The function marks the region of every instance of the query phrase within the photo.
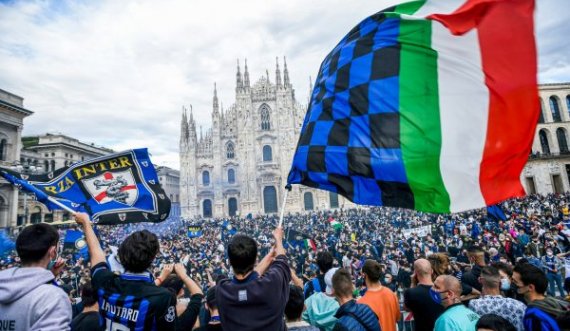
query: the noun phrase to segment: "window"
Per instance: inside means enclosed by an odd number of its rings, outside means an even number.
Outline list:
[[[203,201],[203,217],[212,217],[212,201],[209,199],[207,199]]]
[[[566,98],[566,103],[569,114],[570,117],[570,95],[567,95]]]
[[[314,209],[313,196],[311,192],[308,192],[304,193],[304,204],[305,210],[309,211]]]
[[[229,216],[236,216],[237,212],[237,199],[232,197],[228,201],[228,206]]]
[[[268,162],[272,161],[272,150],[271,146],[267,145],[266,145],[264,146],[263,147],[263,160],[264,162]]]
[[[330,208],[338,208],[339,206],[338,194],[335,192],[329,192]]]
[[[558,128],[556,131],[557,138],[559,146],[560,152],[561,153],[567,153],[569,152],[568,147],[566,135],[566,130],[562,128]]]
[[[52,160],[51,163],[51,171],[55,171],[55,160]]]
[[[274,186],[266,186],[263,191],[264,205],[264,209],[265,213],[275,213],[278,211],[277,202],[276,190]]]
[[[235,173],[234,169],[229,169],[227,174],[228,178],[228,183],[233,184],[235,183]]]
[[[7,156],[7,141],[6,139],[2,139],[1,141],[0,139],[0,160],[6,160]]]
[[[267,105],[263,105],[260,110],[261,116],[261,129],[265,131],[267,131],[271,129],[270,118],[270,111],[268,106]]]
[[[546,130],[543,129],[539,131],[539,136],[540,142],[542,149],[543,154],[550,154],[549,140],[548,139]]]
[[[204,186],[209,186],[210,182],[210,175],[208,171],[204,171],[202,174],[202,182]]]
[[[45,171],[49,171],[49,162],[50,161],[46,160],[44,162],[44,169]]]
[[[539,106],[540,110],[538,123],[544,123],[544,109],[542,99],[540,99],[539,102]]]
[[[555,122],[561,122],[561,116],[559,107],[558,100],[556,97],[552,96],[549,98],[550,106],[551,110],[554,123]]]
[[[234,144],[231,142],[229,142],[226,147],[226,153],[227,159],[233,159],[235,155],[234,148]]]

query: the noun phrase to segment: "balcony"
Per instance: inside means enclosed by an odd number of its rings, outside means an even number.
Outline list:
[[[566,152],[546,153],[539,153],[541,152],[531,153],[529,156],[529,160],[551,159],[555,159],[570,158],[570,151],[564,151]]]

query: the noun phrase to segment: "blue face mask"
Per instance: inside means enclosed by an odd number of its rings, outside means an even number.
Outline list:
[[[436,291],[432,288],[430,288],[429,293],[431,297],[434,302],[440,305],[442,304],[442,299],[440,294],[441,294],[440,292]]]
[[[504,278],[502,279],[501,280],[501,290],[506,291],[510,289],[511,288],[511,284],[509,280],[505,278]]]

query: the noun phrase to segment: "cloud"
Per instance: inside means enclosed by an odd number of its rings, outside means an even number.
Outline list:
[[[255,81],[268,70],[274,81],[275,56],[286,57],[298,101],[306,104],[310,75],[314,79],[323,58],[348,31],[362,19],[396,1],[357,1],[333,0],[308,2],[299,0],[245,0],[241,1],[133,0],[117,1],[109,0],[93,1],[49,0],[45,1],[0,1],[0,88],[25,97],[25,107],[36,112],[25,121],[24,135],[52,132],[61,132],[79,139],[118,150],[145,146],[149,148],[156,163],[178,168],[178,147],[181,106],[192,104],[199,125],[209,127],[212,102],[213,83],[217,81],[219,97],[227,109],[234,101],[236,58],[248,59],[251,79]],[[539,0],[537,23],[539,42],[541,82],[570,81],[569,64],[568,27],[561,15],[556,16],[565,0]]]

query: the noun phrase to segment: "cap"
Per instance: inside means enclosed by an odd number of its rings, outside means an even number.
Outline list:
[[[340,268],[336,267],[338,268],[332,268],[328,271],[326,273],[324,277],[325,282],[326,286],[326,294],[331,295],[333,290],[332,284],[332,280],[334,273]]]

